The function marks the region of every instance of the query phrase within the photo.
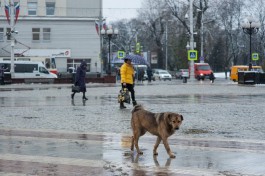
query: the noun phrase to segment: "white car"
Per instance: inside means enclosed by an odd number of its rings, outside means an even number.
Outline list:
[[[171,73],[170,75],[168,71],[164,70],[156,70],[154,73],[154,79],[157,80],[165,80],[163,81],[168,80],[170,80],[171,82],[172,78],[172,77]]]

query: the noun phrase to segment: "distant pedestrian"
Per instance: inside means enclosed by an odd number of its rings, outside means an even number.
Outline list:
[[[88,100],[86,96],[85,97],[86,89],[86,81],[85,83],[86,75],[87,65],[85,61],[83,61],[77,69],[75,80],[75,86],[79,86],[80,90],[83,94],[83,95],[82,99],[84,100]],[[74,92],[71,94],[71,98],[74,99],[74,96],[76,92]]]
[[[144,74],[144,70],[143,69],[139,69],[138,80],[141,82],[143,82]]]
[[[151,67],[148,66],[147,71],[148,82],[150,83],[153,75]]]
[[[121,83],[122,89],[125,88],[127,88],[129,92],[130,90],[131,95],[131,99],[132,99],[133,106],[137,105],[135,98],[134,83],[134,70],[133,66],[131,62],[131,59],[127,58],[124,59],[124,64],[122,65],[120,69],[121,79]],[[126,108],[123,102],[120,102],[120,108],[122,109]]]
[[[120,68],[118,67],[116,67],[116,79],[119,80],[120,80]]]
[[[212,84],[213,82],[214,84],[215,77],[212,71],[209,77],[209,78]]]
[[[0,73],[1,85],[4,85],[5,83],[4,79],[5,81],[5,77],[4,73],[7,69],[8,71],[8,68],[4,68],[4,66],[3,64],[0,68]]]

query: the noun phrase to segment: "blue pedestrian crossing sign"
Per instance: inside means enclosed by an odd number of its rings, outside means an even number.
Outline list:
[[[252,60],[253,60],[256,61],[254,60],[259,60],[259,54],[257,53],[252,53]]]
[[[188,60],[197,60],[198,58],[197,50],[188,50]]]
[[[121,59],[125,57],[125,52],[120,50],[117,52],[117,56],[120,60]]]

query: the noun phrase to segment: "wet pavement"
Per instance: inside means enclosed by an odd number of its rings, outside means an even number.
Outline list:
[[[141,138],[139,144],[144,153],[140,156],[130,151],[130,141],[131,131],[130,122],[132,105],[127,105],[127,109],[119,110],[117,102],[117,94],[119,90],[119,84],[88,84],[88,101],[81,101],[81,94],[77,94],[74,100],[70,100],[70,91],[71,85],[58,85],[24,84],[0,86],[0,175],[133,175],[172,175],[195,176],[199,175],[256,176],[265,175],[265,124],[264,116],[265,94],[265,85],[238,85],[224,79],[217,80],[214,84],[204,81],[184,84],[180,80],[168,81],[156,81],[151,84],[143,83],[138,83],[135,88],[138,103],[143,105],[147,109],[154,112],[173,111],[181,114],[185,117],[181,128],[169,138],[169,143],[172,150],[176,155],[175,159],[169,159],[162,143],[158,149],[159,156],[153,157],[152,150],[157,137],[148,134]]]

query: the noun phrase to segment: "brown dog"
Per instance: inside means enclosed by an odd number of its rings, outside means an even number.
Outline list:
[[[141,135],[142,137],[146,132],[147,131],[154,135],[158,136],[157,137],[156,143],[154,147],[153,152],[154,155],[158,155],[157,150],[158,147],[161,141],[162,140],[169,156],[172,158],[175,158],[175,156],[171,151],[168,143],[167,138],[173,134],[174,134],[175,130],[178,130],[183,120],[183,116],[179,114],[169,112],[161,113],[154,113],[144,110],[144,108],[140,105],[136,105],[132,111],[131,125],[132,127],[133,133],[131,147],[132,152],[134,149],[134,143],[137,150],[138,154],[142,154],[144,153],[139,150],[138,142]]]

